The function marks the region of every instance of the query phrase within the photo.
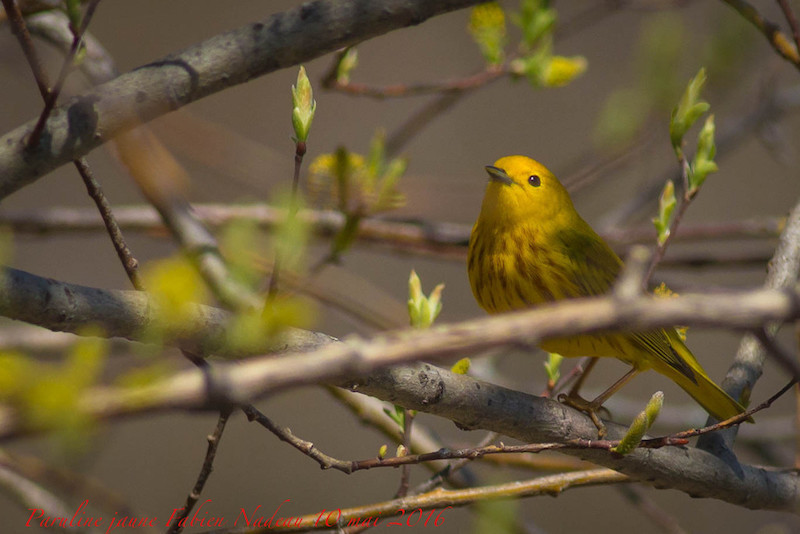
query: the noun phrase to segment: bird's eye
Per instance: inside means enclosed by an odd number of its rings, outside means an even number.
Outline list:
[[[537,175],[532,175],[528,177],[528,182],[531,186],[535,187],[539,187],[541,185],[541,181],[539,176]]]

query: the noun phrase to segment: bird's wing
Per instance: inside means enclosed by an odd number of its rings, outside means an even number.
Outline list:
[[[568,271],[569,277],[576,290],[576,294],[570,297],[595,296],[607,293],[611,288],[623,265],[620,259],[601,237],[596,234],[587,223],[581,220],[581,224],[577,224],[563,230],[559,237],[562,244],[562,248],[571,265]]]
[[[702,370],[694,357],[678,336],[674,329],[670,332],[663,329],[629,334],[630,341],[636,346],[649,355],[654,356],[687,378],[696,385],[697,379],[694,369]],[[670,336],[675,337],[671,341]],[[677,350],[681,348],[685,350]]]

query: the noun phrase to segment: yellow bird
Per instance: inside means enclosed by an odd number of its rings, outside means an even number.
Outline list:
[[[471,232],[468,257],[468,273],[473,293],[479,305],[491,314],[521,309],[556,300],[600,295],[609,291],[623,265],[620,259],[597,233],[578,214],[566,190],[549,170],[536,161],[524,156],[508,156],[486,167],[489,178],[480,214]],[[583,401],[576,393],[588,368],[567,398],[567,402],[589,413],[602,435],[604,429],[595,413],[609,397],[638,373],[651,368],[673,380],[715,418],[724,420],[743,412],[744,408],[710,379],[673,327],[643,332],[576,336],[543,342],[542,349],[569,357],[589,356],[617,358],[631,365],[633,369],[592,402]]]

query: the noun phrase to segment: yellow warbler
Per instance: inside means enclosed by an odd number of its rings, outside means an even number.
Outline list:
[[[497,160],[493,166],[485,167],[490,176],[479,216],[472,230],[469,246],[468,271],[473,294],[480,305],[491,314],[518,309],[556,300],[604,294],[610,289],[622,266],[621,260],[604,241],[578,214],[567,192],[551,172],[538,162],[523,156],[509,156]],[[577,383],[567,400],[589,413],[603,434],[604,430],[595,413],[602,403],[631,378],[640,372],[651,368],[673,380],[714,417],[724,420],[745,410],[709,378],[674,328],[642,332],[576,336],[543,342],[542,349],[569,357],[586,356],[615,357],[631,365],[633,369],[590,404],[577,397]]]

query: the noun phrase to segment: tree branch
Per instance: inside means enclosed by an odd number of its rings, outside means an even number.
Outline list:
[[[79,406],[97,420],[175,409],[215,409],[220,404],[239,404],[293,387],[323,382],[344,384],[358,392],[370,394],[390,402],[451,419],[464,428],[484,428],[530,443],[595,438],[597,429],[585,415],[553,401],[520,393],[424,364],[397,366],[406,362],[459,355],[504,345],[532,346],[547,338],[618,329],[640,330],[676,324],[753,328],[766,322],[793,320],[800,317],[800,294],[795,290],[782,291],[762,289],[719,295],[686,295],[672,299],[656,299],[643,296],[622,301],[611,296],[562,302],[534,309],[447,325],[423,331],[387,333],[368,341],[351,339],[343,343],[331,343],[310,352],[245,360],[233,365],[214,365],[206,375],[198,370],[183,371],[167,379],[139,388],[99,387],[85,392]],[[800,500],[795,473],[771,473],[759,468],[728,462],[699,449],[669,449],[638,451],[619,459],[603,451],[583,450],[569,453],[663,487],[669,486],[697,496],[713,497],[752,508],[796,510]],[[6,268],[4,287],[0,294],[0,313],[23,309],[29,322],[49,322],[63,330],[86,324],[89,312],[114,335],[134,339],[149,317],[147,297],[139,292],[106,291],[49,281]],[[203,308],[199,310],[197,326],[204,334],[188,332],[178,341],[204,335],[206,343],[225,351],[224,341],[206,339],[214,332],[221,338],[228,313]],[[8,438],[43,429],[29,428],[15,409],[0,407],[0,437]],[[19,287],[27,283],[55,290],[49,294],[37,294]],[[608,422],[609,439],[618,439],[626,429]]]
[[[780,30],[776,24],[764,18],[758,11],[758,10],[745,0],[723,0],[739,13],[742,17],[756,27],[765,37],[776,52],[783,58],[793,64],[796,68],[800,69],[800,56],[797,49],[793,44]]]
[[[146,342],[146,330],[159,316],[157,304],[143,291],[105,290],[61,282],[40,277],[11,268],[5,268],[0,271],[0,315],[53,330],[79,334],[87,325],[95,325],[103,329],[106,336]],[[244,357],[253,354],[230,348],[225,340],[225,329],[232,316],[228,311],[209,306],[197,305],[192,310],[191,326],[171,330],[164,343],[201,355],[215,354],[227,358]],[[290,328],[262,347],[254,348],[260,352],[271,352],[277,350],[309,350],[331,342],[334,338],[324,334]]]

